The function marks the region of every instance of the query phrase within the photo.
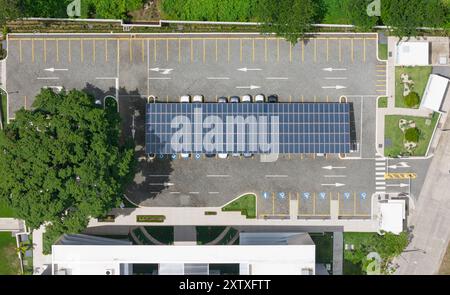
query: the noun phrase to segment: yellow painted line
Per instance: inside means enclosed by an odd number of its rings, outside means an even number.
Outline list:
[[[27,96],[24,96],[24,108],[26,111],[27,107]]]
[[[386,82],[386,80],[384,79],[381,79],[377,80],[377,82]]]
[[[157,42],[158,41],[154,40],[154,62],[158,61],[157,60]]]
[[[69,48],[69,63],[71,63],[71,58],[72,60],[71,55],[71,41],[70,39],[68,44]]]
[[[301,98],[302,104],[304,101],[304,96],[302,94]]]
[[[93,54],[92,52],[93,56],[93,61],[95,64],[96,58],[96,42],[97,41],[93,40]]]
[[[302,63],[304,62],[304,51],[305,43],[304,42],[306,41],[302,40],[301,45]]]
[[[292,101],[292,97],[293,96],[289,95],[289,100],[290,104]]]
[[[385,68],[387,66],[384,64],[377,64],[376,67],[381,67]]]
[[[84,62],[84,52],[83,39],[81,39],[80,42],[80,56],[81,62]]]
[[[386,70],[382,69],[384,70],[378,70],[378,69],[375,71],[380,72],[386,72]]]
[[[203,40],[203,63],[207,62],[206,61],[206,47],[205,42],[206,42],[204,38]]]
[[[169,101],[169,97],[170,96],[166,95],[166,100],[167,104]]]
[[[327,94],[326,99],[326,101],[329,102],[329,96]]]
[[[108,60],[108,40],[106,39],[104,39],[105,45],[105,62],[109,61]]]
[[[19,60],[21,64],[22,62],[22,40],[19,40]]]
[[[144,40],[141,40],[141,57],[143,63],[145,60],[145,47]]]
[[[277,42],[277,62],[279,62],[280,55],[279,52],[280,54],[279,50],[279,46],[280,48],[279,43],[280,39],[278,37]]]
[[[314,39],[314,63],[318,62],[317,61],[317,39]]]
[[[133,40],[131,39],[129,39],[129,58],[130,64],[133,60],[133,48],[132,44]]]
[[[240,39],[240,61],[242,64],[242,54],[243,48],[242,39]]]
[[[375,75],[378,77],[386,77],[385,73],[384,75],[380,74],[379,74]]]
[[[56,60],[58,64],[59,62],[59,40],[56,40]]]
[[[376,85],[376,87],[384,87],[387,85],[385,84],[380,84]]]
[[[35,60],[34,53],[34,41],[32,38],[32,60],[33,64]]]
[[[46,50],[47,48],[47,44],[45,39],[43,40],[44,54],[44,63],[46,63],[47,59],[47,50]]]
[[[342,62],[342,50],[341,45],[341,41],[340,38],[338,43],[339,45],[339,62],[343,63]]]
[[[166,61],[169,61],[169,40],[166,40]]]

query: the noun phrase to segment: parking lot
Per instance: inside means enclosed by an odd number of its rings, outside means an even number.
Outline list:
[[[144,206],[221,206],[244,192],[255,192],[258,196],[258,215],[282,218],[290,214],[292,200],[297,200],[296,211],[300,217],[327,217],[330,213],[330,200],[339,200],[339,216],[367,216],[370,212],[370,196],[377,191],[375,161],[375,119],[376,97],[385,94],[385,64],[376,59],[377,42],[375,34],[341,34],[319,35],[293,47],[282,39],[269,36],[243,34],[227,35],[149,35],[109,34],[105,35],[10,35],[8,42],[7,75],[8,107],[9,118],[14,118],[14,112],[23,107],[30,108],[35,96],[42,87],[84,89],[101,99],[107,95],[118,97],[124,135],[134,137],[139,164],[134,181],[127,191],[127,197]],[[218,96],[277,93],[281,102],[319,102],[336,101],[344,94],[351,103],[352,139],[356,150],[347,156],[358,158],[354,160],[342,160],[330,155],[319,157],[315,155],[284,155],[275,163],[260,163],[258,155],[252,159],[236,158],[220,159],[203,157],[199,159],[159,158],[150,163],[145,160],[144,144],[145,104],[148,95],[155,95],[159,101],[177,102],[182,94],[203,94],[206,102],[215,102]]]

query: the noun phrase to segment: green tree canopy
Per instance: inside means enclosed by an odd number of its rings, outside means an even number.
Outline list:
[[[378,23],[378,17],[374,16],[369,16],[367,13],[367,9],[368,5],[373,1],[371,0],[344,0],[345,9],[346,11],[347,17],[350,23],[354,25],[362,31],[371,31],[373,27]]]
[[[15,19],[19,17],[20,16],[19,1],[20,0],[0,0],[0,25],[3,26],[7,21]]]
[[[417,92],[411,91],[408,95],[404,97],[405,105],[411,108],[416,106],[419,105],[420,102],[420,98],[418,93]]]
[[[417,143],[419,141],[420,135],[420,130],[417,128],[410,128],[406,130],[405,135],[405,140],[409,142],[413,142]]]
[[[257,16],[259,21],[264,24],[262,27],[262,31],[266,33],[275,33],[293,44],[297,43],[299,39],[303,39],[307,32],[311,31],[311,26],[317,19],[321,11],[320,3],[312,0],[282,0],[278,1],[266,0],[261,0],[258,6]]]
[[[19,218],[25,219],[29,227],[36,228],[45,222],[50,222],[56,227],[65,232],[78,232],[86,226],[89,217],[96,217],[104,215],[119,203],[121,194],[131,174],[134,161],[133,149],[119,145],[119,115],[109,114],[102,108],[95,105],[93,98],[83,92],[75,90],[67,92],[55,93],[51,90],[45,89],[36,97],[32,110],[21,109],[16,113],[16,117],[0,134],[0,200],[5,201],[16,213]]]

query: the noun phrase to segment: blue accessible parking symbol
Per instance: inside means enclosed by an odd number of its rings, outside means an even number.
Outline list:
[[[280,199],[285,199],[286,195],[286,193],[284,192],[280,192],[279,191],[278,196]]]
[[[201,158],[201,155],[197,153],[196,155],[195,153],[195,159],[197,159],[197,160]]]
[[[304,191],[303,196],[305,199],[309,199],[310,197],[310,193],[309,192],[305,192]]]
[[[326,197],[326,193],[324,192],[320,192],[319,195],[321,199],[325,199]]]
[[[363,200],[365,200],[367,196],[368,195],[364,192],[360,193],[360,198]]]
[[[164,159],[164,154],[160,154],[158,155],[159,159]]]
[[[174,159],[178,158],[177,157],[177,154],[172,154],[171,158]]]
[[[267,199],[269,197],[269,193],[267,192],[263,192],[262,195],[264,199]]]
[[[345,192],[344,194],[344,198],[347,199],[351,198],[350,197],[350,193],[349,192]]]

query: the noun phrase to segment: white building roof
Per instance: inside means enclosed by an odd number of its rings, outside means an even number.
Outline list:
[[[380,211],[381,215],[380,222],[380,229],[384,231],[393,233],[398,234],[403,231],[403,221],[405,218],[405,200],[390,200],[386,203],[380,203]]]
[[[407,66],[418,66],[429,65],[429,42],[401,42],[397,45],[396,56],[396,65]]]
[[[429,78],[427,85],[424,92],[420,107],[429,109],[438,112],[440,111],[440,108],[445,97],[447,88],[448,87],[449,79],[438,75],[432,74]]]
[[[315,245],[199,245],[193,246],[161,245],[131,245],[127,246],[117,245],[106,246],[102,245],[52,245],[52,259],[53,273],[64,272],[70,274],[104,275],[107,270],[113,274],[120,274],[120,264],[141,263],[155,264],[208,263],[230,263],[249,264],[251,274],[299,275],[309,269],[314,275],[315,263]]]

